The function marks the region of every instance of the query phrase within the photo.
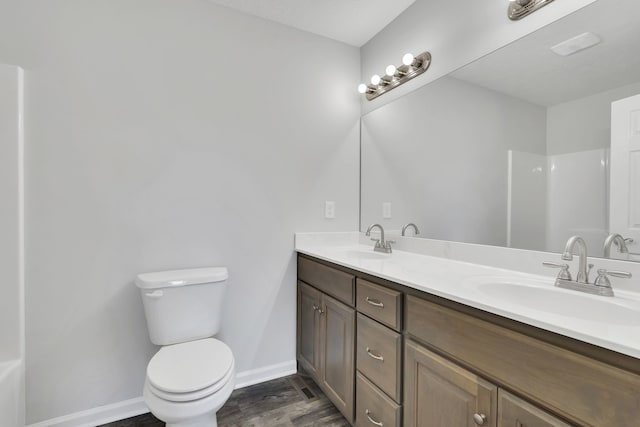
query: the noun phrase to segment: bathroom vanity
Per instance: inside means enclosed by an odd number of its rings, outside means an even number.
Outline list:
[[[613,322],[604,326],[588,320],[588,315],[576,322],[538,311],[534,300],[523,301],[521,308],[496,298],[495,303],[476,295],[482,281],[523,282],[537,279],[531,275],[439,258],[403,252],[386,255],[374,253],[370,247],[362,245],[334,248],[298,245],[298,323],[297,356],[299,367],[307,371],[352,424],[358,426],[489,426],[512,427],[573,426],[616,427],[640,425],[640,339],[636,334],[640,320],[631,325]],[[560,300],[573,291],[556,290],[551,279],[540,286],[541,292],[559,292]],[[582,304],[581,296],[576,295],[576,305]]]

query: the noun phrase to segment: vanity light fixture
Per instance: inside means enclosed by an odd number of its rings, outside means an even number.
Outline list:
[[[511,20],[518,20],[545,6],[554,0],[509,0],[508,15]]]
[[[385,70],[385,75],[389,77],[394,77],[397,70],[397,69],[394,65],[390,64],[392,65],[388,65]]]
[[[429,67],[431,63],[431,55],[428,51],[415,56],[410,53],[405,54],[402,59],[402,65],[397,67],[394,65],[388,65],[385,70],[385,74],[382,78],[377,74],[372,76],[369,85],[363,83],[358,86],[358,92],[366,95],[367,100],[372,100],[381,95],[404,83],[425,72]]]

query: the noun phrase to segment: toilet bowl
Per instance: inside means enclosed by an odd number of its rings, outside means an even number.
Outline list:
[[[217,427],[216,413],[228,399],[235,385],[235,368],[233,356],[229,348],[219,340],[211,338],[163,347],[149,362],[143,394],[146,403],[152,413],[158,418],[166,422],[168,427]]]
[[[154,343],[163,346],[148,363],[143,393],[144,400],[151,412],[169,427],[217,427],[216,413],[228,399],[235,386],[235,362],[231,350],[224,342],[211,337],[219,331],[219,310],[225,283],[228,276],[225,268],[206,268],[142,274],[137,276],[136,283],[141,292],[151,339]]]

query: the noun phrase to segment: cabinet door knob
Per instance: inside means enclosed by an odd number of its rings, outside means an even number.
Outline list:
[[[379,427],[382,427],[384,423],[377,421],[371,417],[371,412],[367,409],[366,408],[365,413],[369,421],[373,424]]]
[[[487,419],[486,415],[477,413],[473,415],[474,422],[479,426],[481,426],[485,424],[487,420]]]

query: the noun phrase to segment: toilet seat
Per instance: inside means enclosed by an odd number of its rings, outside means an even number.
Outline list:
[[[234,381],[233,377],[235,374],[234,364],[233,363],[226,376],[221,381],[209,387],[189,393],[170,393],[159,390],[152,385],[147,378],[146,385],[149,391],[159,398],[168,402],[187,402],[205,398],[210,396],[221,390],[226,385]]]
[[[159,398],[174,402],[182,402],[200,399],[211,395],[225,386],[234,374],[234,359],[231,351],[227,345],[213,337],[199,340],[172,345],[161,348],[151,360],[147,368],[147,377],[146,381],[150,391]]]

